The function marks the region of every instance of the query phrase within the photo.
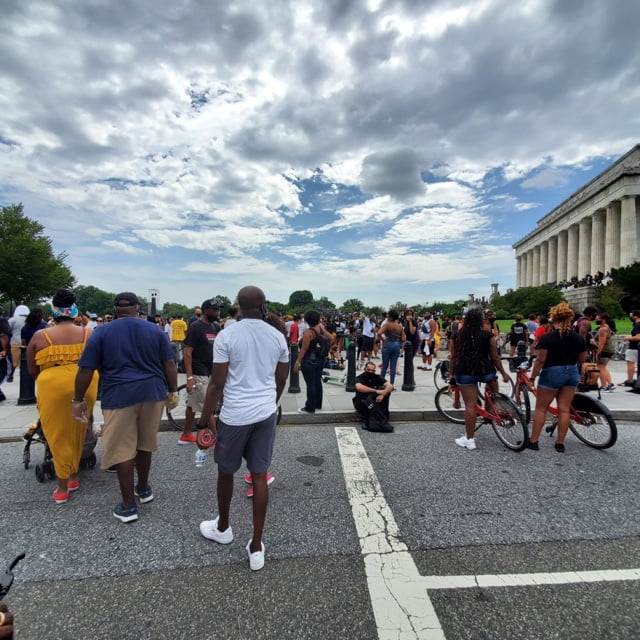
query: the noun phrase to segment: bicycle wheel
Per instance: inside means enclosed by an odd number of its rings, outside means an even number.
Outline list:
[[[179,401],[177,405],[173,408],[166,407],[166,416],[171,426],[178,431],[183,431],[184,425],[186,406],[187,395],[186,384],[184,384],[179,386],[177,390]]]
[[[504,382],[501,375],[498,371],[497,375],[498,387],[498,392],[503,394],[513,399],[515,395],[515,385],[510,375],[508,382]]]
[[[589,446],[599,449],[603,449],[608,448],[614,445],[617,439],[617,428],[615,422],[611,416],[606,414],[578,410],[576,411],[581,421],[570,419],[570,429],[580,440]]]
[[[444,360],[438,362],[434,369],[434,384],[436,389],[440,389],[448,385],[449,377],[449,360]]]
[[[435,405],[439,413],[447,420],[457,424],[464,424],[464,405],[461,394],[458,388],[448,385],[438,391],[435,396]]]
[[[515,391],[514,400],[524,419],[526,425],[529,424],[531,417],[531,408],[530,404],[529,391],[525,385],[523,384],[517,386]]]
[[[486,410],[493,414],[498,419],[491,419],[491,423],[494,431],[499,440],[508,448],[515,451],[521,451],[526,447],[528,440],[528,430],[522,415],[513,400],[507,396],[501,393],[491,394],[490,399],[486,398]]]

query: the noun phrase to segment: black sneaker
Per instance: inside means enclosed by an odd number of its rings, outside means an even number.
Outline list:
[[[528,449],[538,451],[539,449],[539,443],[537,442],[533,442],[529,441],[527,444],[527,447]]]
[[[555,449],[557,452],[564,453],[565,451],[565,445],[561,443],[555,443]]]
[[[4,401],[6,400],[6,396],[1,390],[0,392],[0,402]]]

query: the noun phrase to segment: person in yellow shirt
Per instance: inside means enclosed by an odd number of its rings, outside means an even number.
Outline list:
[[[174,317],[171,323],[171,340],[176,356],[176,363],[180,363],[183,357],[184,340],[186,339],[187,325],[181,314]]]

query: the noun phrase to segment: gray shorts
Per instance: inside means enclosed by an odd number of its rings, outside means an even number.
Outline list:
[[[627,350],[625,353],[625,360],[628,362],[638,363],[638,350],[634,349],[627,348]]]
[[[228,425],[219,420],[217,427],[217,439],[214,451],[214,459],[222,473],[232,475],[236,473],[240,467],[244,458],[251,473],[266,473],[270,466],[274,447],[277,418],[277,411],[264,420],[254,424],[244,426]]]

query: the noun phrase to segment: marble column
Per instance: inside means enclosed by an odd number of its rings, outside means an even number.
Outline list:
[[[557,252],[558,240],[557,236],[553,236],[548,241],[547,271],[545,282],[550,283],[557,282]]]
[[[621,208],[620,201],[614,201],[607,206],[606,213],[606,229],[604,271],[606,273],[612,269],[620,266],[620,210]]]
[[[539,284],[543,285],[547,283],[548,257],[548,241],[543,241],[540,245],[540,254],[539,277]]]
[[[558,283],[567,280],[567,246],[568,234],[566,229],[559,232],[557,239],[557,266],[555,279]]]
[[[580,219],[579,226],[578,257],[578,279],[580,280],[591,273],[591,217]]]
[[[539,244],[533,248],[533,260],[532,277],[532,281],[531,286],[540,286],[540,257],[541,249]]]
[[[532,250],[528,250],[526,254],[526,273],[525,286],[532,286],[533,276],[533,255]]]
[[[597,210],[592,217],[591,240],[591,254],[590,258],[591,264],[591,268],[590,272],[593,276],[598,270],[604,273],[605,251],[605,234],[606,230],[605,223],[605,210]]]
[[[567,248],[567,280],[578,276],[578,225],[573,225],[568,229]]]
[[[623,196],[621,203],[620,242],[620,266],[627,266],[638,260],[638,214],[635,196]]]

